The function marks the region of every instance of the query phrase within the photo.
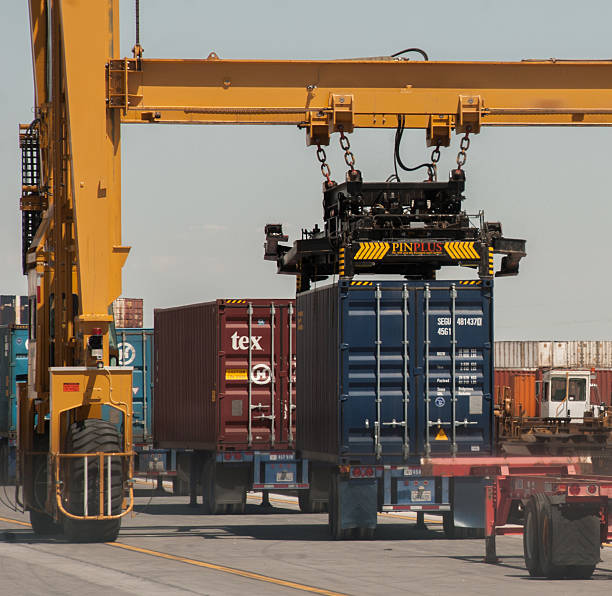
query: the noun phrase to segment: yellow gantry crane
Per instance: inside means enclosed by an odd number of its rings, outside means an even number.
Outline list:
[[[19,387],[19,495],[37,533],[56,532],[61,525],[68,539],[86,541],[113,540],[119,531],[120,518],[132,509],[131,369],[113,366],[113,322],[110,305],[121,292],[121,271],[130,249],[121,242],[121,124],[246,124],[289,125],[305,129],[307,145],[326,145],[334,132],[350,133],[356,128],[396,128],[400,119],[406,128],[424,129],[428,146],[448,146],[453,133],[478,133],[483,126],[612,126],[612,61],[533,60],[518,62],[449,62],[411,61],[398,58],[304,61],[278,60],[222,60],[212,52],[205,60],[146,60],[138,41],[132,58],[119,58],[119,0],[29,0],[35,91],[35,120],[19,129],[24,171],[21,204],[23,215],[24,263],[31,309],[28,383]]]

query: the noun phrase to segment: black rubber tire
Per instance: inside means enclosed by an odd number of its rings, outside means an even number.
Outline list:
[[[552,535],[553,531],[552,514],[552,506],[548,497],[542,493],[534,495],[538,507],[539,535],[538,548],[542,574],[549,579],[558,579],[566,576],[566,567],[554,565],[552,561]]]
[[[573,579],[590,579],[595,569],[595,565],[590,566],[570,566],[566,567],[566,577]]]
[[[66,451],[72,453],[123,452],[122,442],[115,425],[107,421],[96,419],[86,419],[72,424],[68,430]],[[65,538],[72,542],[109,542],[117,539],[122,519],[102,520],[81,520],[64,517],[63,525]],[[82,515],[84,510],[84,493],[83,488],[85,462],[83,458],[75,458],[70,461],[70,484],[65,505],[68,512],[77,515]],[[120,457],[114,457],[111,462],[111,514],[116,515],[121,513],[123,498],[124,468]],[[88,463],[88,507],[90,515],[99,512],[99,458],[92,458]],[[104,502],[105,513],[108,505]],[[106,467],[104,473],[106,479]]]
[[[225,504],[221,504],[217,502],[215,489],[216,481],[216,463],[214,457],[209,457],[205,462],[203,467],[201,484],[202,488],[202,500],[203,498],[202,512],[207,515],[219,515],[225,513],[227,508]]]
[[[247,503],[244,502],[240,503],[234,503],[227,506],[228,512],[230,514],[238,515],[246,513],[245,512],[246,504]]]
[[[535,497],[531,497],[527,503],[525,510],[523,537],[523,545],[525,565],[531,577],[541,577],[544,575],[541,567],[539,549],[539,528],[538,507]]]
[[[61,524],[55,522],[52,517],[47,514],[37,511],[29,510],[30,523],[35,534],[43,536],[46,535],[62,534],[62,528]]]
[[[300,511],[303,513],[326,513],[328,510],[328,503],[321,501],[313,501],[311,498],[311,494],[310,490],[302,490],[298,492],[298,500]]]
[[[177,476],[172,478],[173,496],[188,496],[190,493],[190,489],[189,482],[182,479]]]
[[[302,513],[314,513],[313,508],[314,504],[310,498],[310,490],[302,490],[298,492],[298,500],[299,508]]]
[[[372,540],[375,535],[376,528],[362,527],[358,527],[355,532],[357,538],[361,540]]]

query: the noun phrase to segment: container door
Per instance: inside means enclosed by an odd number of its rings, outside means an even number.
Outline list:
[[[27,382],[28,368],[28,333],[27,329],[16,329],[12,331],[11,344],[10,371],[9,377],[10,381],[9,433],[16,433],[17,429],[17,383],[22,382]]]
[[[153,332],[149,329],[118,329],[117,334],[119,354],[119,365],[133,367],[132,386],[133,414],[133,440],[137,443],[146,442],[151,439],[152,373],[152,362]]]
[[[491,449],[492,417],[492,375],[491,358],[492,342],[491,319],[491,289],[451,283],[434,282],[419,290],[419,317],[424,323],[418,327],[419,364],[422,371],[422,405],[423,413],[419,418],[422,422],[421,433],[423,454],[442,455],[490,453]]]
[[[224,388],[219,404],[219,438],[222,443],[237,449],[263,449],[286,448],[295,431],[295,314],[293,304],[268,302],[264,304],[253,301],[246,304],[225,304],[219,330],[221,341],[220,378]],[[288,426],[291,419],[291,434]]]
[[[414,431],[416,423],[412,406],[414,391],[414,370],[411,349],[414,344],[414,295],[402,284],[378,284],[374,282],[354,282],[340,289],[340,338],[341,360],[340,414],[343,449],[352,455],[373,456],[377,459],[390,456],[407,457],[415,451]]]

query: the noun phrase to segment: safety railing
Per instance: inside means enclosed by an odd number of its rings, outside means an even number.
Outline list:
[[[58,508],[63,515],[70,518],[80,520],[104,520],[121,518],[132,511],[134,503],[133,484],[129,482],[129,501],[126,509],[117,514],[113,514],[112,489],[113,472],[112,468],[113,458],[122,458],[122,470],[127,459],[128,469],[132,470],[134,452],[96,452],[94,453],[62,453],[54,455],[54,473],[56,492],[56,500]],[[84,459],[83,474],[83,508],[81,514],[66,510],[65,503],[65,488],[62,478],[62,460],[69,460],[78,458]],[[90,514],[89,473],[89,462],[98,459],[98,468],[97,473],[98,477],[97,514]],[[123,472],[122,474],[122,494],[123,492]],[[121,506],[123,507],[123,493]]]

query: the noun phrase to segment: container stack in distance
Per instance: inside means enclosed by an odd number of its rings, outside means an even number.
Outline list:
[[[572,370],[591,370],[593,374],[592,385],[596,386],[596,401],[612,406],[612,341],[499,341],[495,342],[495,390],[496,400],[499,405],[506,394],[512,396],[516,408],[521,409],[527,417],[537,416],[536,383],[542,379],[542,371],[551,369]]]
[[[118,328],[143,328],[143,298],[126,298],[122,297],[116,299],[113,303],[113,313],[115,321],[115,326]]]

